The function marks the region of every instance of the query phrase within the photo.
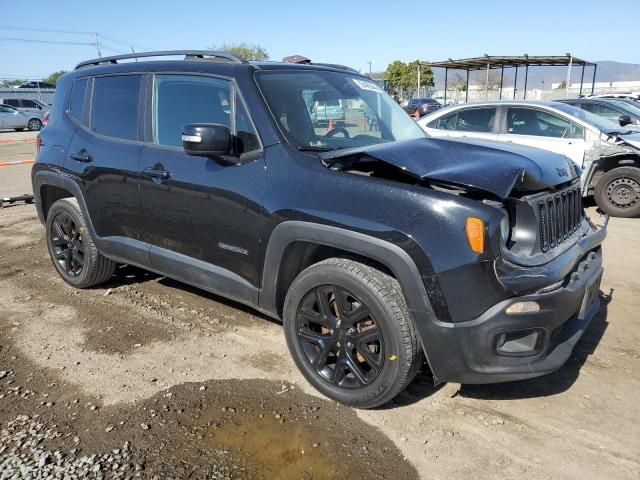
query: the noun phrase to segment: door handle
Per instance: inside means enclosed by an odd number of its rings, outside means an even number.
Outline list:
[[[79,152],[72,153],[68,156],[73,159],[80,162],[87,163],[92,161],[92,157],[85,151],[87,150],[82,150]]]
[[[157,169],[150,167],[146,168],[145,167],[144,174],[147,176],[153,178],[157,178],[162,180],[166,180],[170,178],[171,177],[171,173],[169,171],[165,170]]]

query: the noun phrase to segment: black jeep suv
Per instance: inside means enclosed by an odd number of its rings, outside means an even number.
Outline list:
[[[31,175],[39,214],[44,225],[52,263],[64,281],[77,288],[93,287],[111,278],[117,264],[132,264],[244,303],[283,322],[286,341],[293,357],[306,379],[329,398],[360,407],[374,407],[391,399],[408,385],[422,366],[427,364],[436,382],[498,382],[535,377],[560,368],[597,310],[605,227],[595,226],[582,212],[578,172],[564,156],[522,147],[426,138],[414,121],[373,81],[341,66],[245,61],[229,54],[209,51],[171,52],[131,55],[91,60],[60,78],[48,126],[39,134],[39,153]],[[344,120],[319,126],[311,119],[313,103],[330,99],[344,106]],[[375,118],[377,129],[368,128],[367,118]]]

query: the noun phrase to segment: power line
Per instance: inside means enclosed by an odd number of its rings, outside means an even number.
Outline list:
[[[65,30],[45,29],[32,28],[24,27],[20,27],[0,25],[0,29],[15,30],[36,32],[51,33],[74,34],[88,35],[92,35],[97,32],[72,31]]]
[[[107,40],[130,47],[133,46],[143,50],[152,50],[145,46],[124,40],[114,36],[105,34],[99,32],[79,31],[48,29],[20,27],[0,25],[0,29],[14,30],[35,32],[48,33],[68,34],[83,35],[96,35]],[[95,42],[91,44],[95,46]]]
[[[10,41],[14,41],[32,43],[58,44],[71,45],[84,45],[95,46],[95,43],[91,42],[78,42],[60,41],[48,40],[28,39],[24,38],[4,37],[0,37],[0,40]]]

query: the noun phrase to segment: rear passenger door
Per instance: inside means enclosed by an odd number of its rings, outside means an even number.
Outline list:
[[[497,140],[498,136],[496,130],[495,131],[497,107],[493,106],[485,106],[481,107],[460,108],[431,122],[427,125],[429,135],[436,137],[463,138],[469,138],[487,140]]]
[[[266,174],[260,141],[235,85],[228,79],[212,76],[188,74],[158,74],[148,85],[148,122],[151,127],[141,156],[140,173],[144,223],[144,240],[151,244],[151,262],[156,269],[177,278],[243,301],[256,302],[260,263],[258,234],[261,224],[261,210]],[[205,157],[186,155],[181,140],[184,125],[192,123],[217,123],[229,127],[236,142],[236,155],[241,159],[238,165]]]
[[[140,139],[139,115],[142,75],[138,74],[105,76],[75,80],[67,113],[78,126],[68,149],[64,164],[67,173],[76,179],[81,186],[92,224],[98,237],[108,237],[112,240],[131,244],[130,240],[140,240],[141,208],[138,180],[138,169],[139,155],[142,145]]]

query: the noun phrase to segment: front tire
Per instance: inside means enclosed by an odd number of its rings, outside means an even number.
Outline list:
[[[597,205],[606,213],[612,216],[629,218],[640,216],[640,169],[635,167],[618,167],[607,172],[600,178],[596,186],[594,195]]]
[[[332,258],[311,266],[302,272],[293,282],[286,296],[284,308],[284,330],[289,350],[302,374],[315,388],[328,397],[342,403],[362,408],[372,408],[390,401],[412,381],[423,362],[423,356],[413,323],[398,282],[391,276],[373,267],[351,259]]]
[[[76,199],[72,198],[66,198],[57,201],[52,205],[47,215],[46,234],[49,253],[55,268],[64,281],[77,288],[88,288],[105,282],[113,275],[117,264],[100,254],[92,238]]]

